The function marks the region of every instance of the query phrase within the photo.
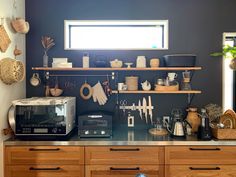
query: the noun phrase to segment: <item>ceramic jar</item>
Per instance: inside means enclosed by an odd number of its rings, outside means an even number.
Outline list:
[[[201,121],[201,120],[198,115],[199,115],[197,112],[197,108],[195,108],[191,107],[193,108],[189,108],[187,109],[188,115],[187,113],[187,118],[186,118],[188,122],[189,122],[192,127],[192,133],[197,133],[199,125],[200,125]]]

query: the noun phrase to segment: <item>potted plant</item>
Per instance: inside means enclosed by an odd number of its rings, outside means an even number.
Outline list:
[[[236,46],[232,47],[232,46],[227,45],[223,47],[222,52],[216,52],[211,54],[211,56],[217,57],[218,56],[223,56],[227,59],[231,59],[231,61],[229,67],[234,70],[236,70]]]

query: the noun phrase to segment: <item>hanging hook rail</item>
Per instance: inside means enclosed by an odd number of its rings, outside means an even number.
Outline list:
[[[112,74],[108,75],[109,74],[105,74],[101,75],[103,74],[89,75],[75,74],[50,74],[49,72],[45,72],[47,73],[45,74],[47,79],[49,79],[49,77],[112,77],[112,79],[115,79],[115,74],[113,71]]]

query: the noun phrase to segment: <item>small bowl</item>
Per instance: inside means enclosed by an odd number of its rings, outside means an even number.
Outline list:
[[[58,88],[50,88],[50,94],[55,97],[56,97],[60,96],[63,92],[63,90]]]
[[[120,60],[116,59],[112,61],[110,61],[110,64],[113,69],[114,68],[121,68],[123,66],[123,62]]]

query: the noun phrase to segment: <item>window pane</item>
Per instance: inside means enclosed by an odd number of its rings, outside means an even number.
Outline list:
[[[168,45],[167,38],[168,34],[168,21],[112,21],[112,23],[109,21],[95,21],[91,22],[77,21],[65,21],[65,33],[66,37],[65,46],[66,49],[119,49],[135,49],[167,49]]]

